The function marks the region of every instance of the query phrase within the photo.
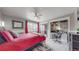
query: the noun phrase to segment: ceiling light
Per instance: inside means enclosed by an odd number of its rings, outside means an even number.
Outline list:
[[[41,18],[39,17],[43,15],[40,14],[40,12],[39,8],[35,7],[33,9],[34,17],[39,18]]]

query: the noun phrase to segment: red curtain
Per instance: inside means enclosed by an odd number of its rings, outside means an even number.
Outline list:
[[[44,25],[44,33],[46,33],[46,25]]]
[[[26,19],[25,24],[25,33],[28,33],[28,21]]]
[[[37,31],[39,34],[40,30],[40,26],[38,21],[37,26]]]

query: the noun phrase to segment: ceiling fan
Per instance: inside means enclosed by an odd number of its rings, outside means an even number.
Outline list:
[[[39,8],[38,7],[34,7],[33,9],[34,17],[39,18],[43,15],[40,14]]]

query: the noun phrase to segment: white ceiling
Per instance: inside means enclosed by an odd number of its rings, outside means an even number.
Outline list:
[[[39,18],[41,19],[35,19],[33,12],[33,8],[31,7],[0,7],[0,8],[3,13],[3,14],[11,16],[19,17],[20,18],[29,19],[33,21],[37,21],[41,22],[46,21],[50,19],[56,18],[61,16],[69,14],[74,12],[75,8],[76,7],[39,7],[40,14],[43,15]]]

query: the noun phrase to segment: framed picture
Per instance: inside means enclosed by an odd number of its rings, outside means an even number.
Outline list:
[[[12,28],[15,29],[23,29],[23,22],[21,21],[12,20]]]

